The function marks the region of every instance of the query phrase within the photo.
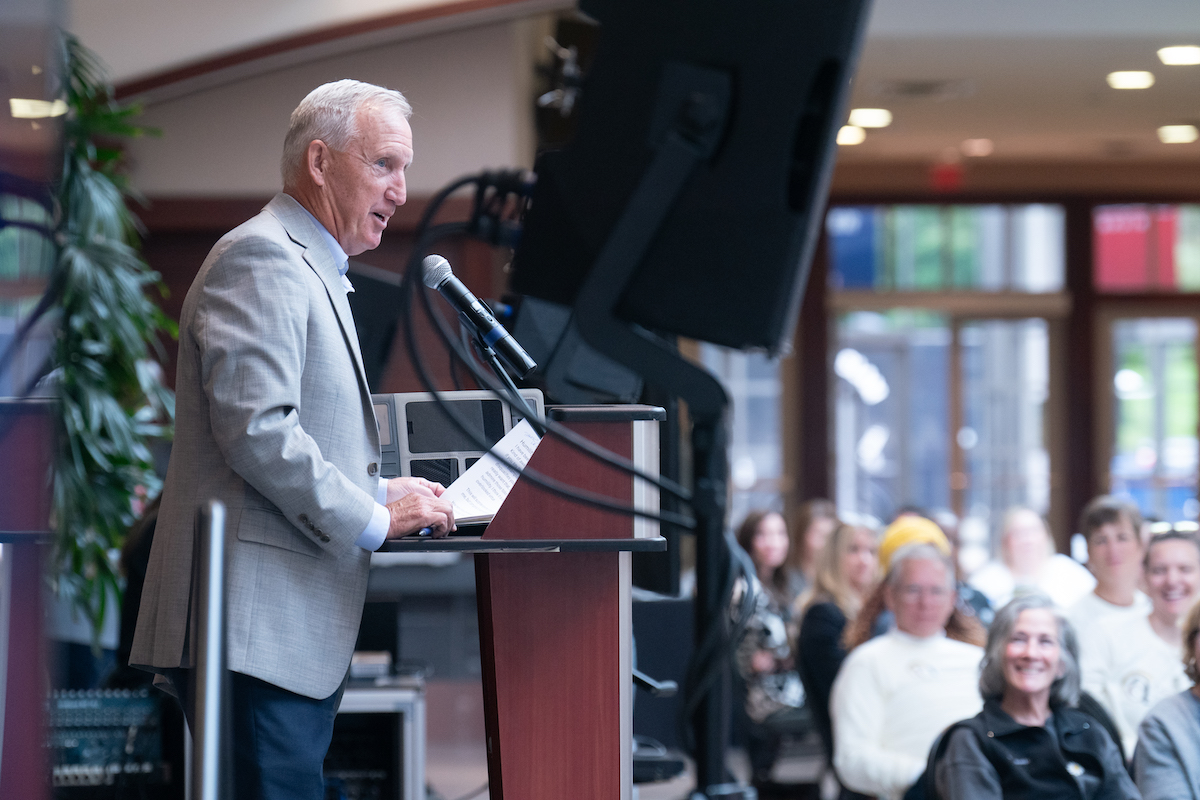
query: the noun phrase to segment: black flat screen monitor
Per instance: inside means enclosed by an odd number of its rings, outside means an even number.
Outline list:
[[[570,306],[612,229],[653,158],[664,121],[655,118],[661,75],[674,64],[694,65],[727,73],[732,87],[732,105],[716,155],[693,171],[614,310],[617,317],[650,329],[738,348],[779,352],[790,341],[819,228],[846,103],[870,0],[581,0],[580,9],[600,24],[598,52],[582,87],[577,134],[563,150],[542,154],[536,165],[538,179],[512,269],[514,291]]]

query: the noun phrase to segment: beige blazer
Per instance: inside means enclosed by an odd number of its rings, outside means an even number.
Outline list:
[[[175,436],[130,662],[151,669],[195,665],[193,566],[197,509],[211,497],[227,505],[228,549],[227,590],[228,667],[310,698],[332,695],[346,674],[360,624],[370,555],[354,543],[370,520],[379,479],[379,437],[352,316],[339,273],[313,221],[292,197],[279,193],[258,215],[223,237],[205,260],[186,297],[180,320]]]

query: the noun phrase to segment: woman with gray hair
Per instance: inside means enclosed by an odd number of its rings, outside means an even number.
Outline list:
[[[1100,724],[1076,708],[1080,693],[1077,640],[1068,620],[1049,598],[1038,593],[1016,598],[998,612],[990,629],[979,681],[985,708],[975,717],[949,727],[936,747],[930,765],[937,796],[943,800],[1009,798],[1052,798],[1081,797],[1085,800],[1123,800],[1141,798],[1124,766],[1120,750]]]

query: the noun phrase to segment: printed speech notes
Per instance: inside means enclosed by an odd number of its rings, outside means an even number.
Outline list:
[[[497,459],[496,453],[523,468],[529,460],[541,440],[527,420],[523,419],[495,444],[493,448],[468,469],[448,487],[443,497],[450,499],[453,505],[456,522],[462,524],[489,523],[501,506],[517,479],[519,474]]]

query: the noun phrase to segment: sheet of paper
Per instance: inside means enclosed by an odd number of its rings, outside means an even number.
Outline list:
[[[489,451],[449,486],[443,496],[452,501],[456,521],[460,523],[483,522],[490,521],[499,509],[518,478],[518,474],[499,460],[496,453],[523,468],[540,442],[540,438],[526,419],[522,419]]]

